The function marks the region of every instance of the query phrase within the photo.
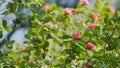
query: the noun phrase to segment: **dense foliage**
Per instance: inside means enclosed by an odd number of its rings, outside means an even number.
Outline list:
[[[28,0],[30,1],[25,0],[23,3],[21,0],[14,0],[13,2],[9,2],[7,6],[7,10],[2,14],[7,15],[11,13],[12,13],[18,18],[14,20],[15,26],[15,28],[10,28],[12,27],[7,26],[6,20],[3,20],[0,28],[3,29],[3,28],[10,32],[16,29],[23,28],[28,28],[29,30],[27,34],[24,36],[26,37],[25,46],[19,47],[22,45],[16,44],[16,49],[12,49],[15,42],[16,41],[12,41],[6,42],[6,48],[5,46],[3,50],[1,50],[0,57],[0,68],[119,68],[120,66],[120,17],[120,13],[119,8],[117,12],[112,6],[110,6],[108,2],[103,2],[103,0],[96,0],[93,9],[87,7],[91,5],[87,0],[82,0],[78,3],[77,8],[67,8],[69,7],[64,8],[58,7],[54,4],[45,4],[43,0]],[[20,12],[24,8],[30,8],[30,9],[32,13],[26,15]],[[21,22],[24,22],[25,27],[21,27]],[[1,38],[3,34],[0,34]]]

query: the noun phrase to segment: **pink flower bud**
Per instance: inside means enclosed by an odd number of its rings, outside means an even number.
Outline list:
[[[114,7],[110,6],[109,7],[109,11],[113,13],[115,13],[115,11]]]
[[[65,13],[69,15],[72,15],[72,13],[70,9],[71,8],[64,8]]]
[[[45,6],[44,4],[44,10],[46,10],[46,11],[50,9],[50,7],[47,3]]]
[[[88,0],[80,0],[80,3],[81,1],[84,5],[88,6],[86,5],[90,5],[89,4]]]
[[[73,11],[77,13],[78,11],[78,9],[74,9]]]
[[[88,42],[86,47],[88,47],[86,48],[90,50],[94,48],[94,44],[90,42]]]
[[[24,46],[21,47],[22,51],[26,51],[27,48]]]
[[[94,28],[96,26],[94,24],[90,24],[86,27],[90,28]]]
[[[30,59],[29,62],[32,63],[35,61],[32,59]]]
[[[98,14],[94,12],[92,17],[95,23],[98,19]]]
[[[50,26],[51,22],[47,22],[46,24],[45,22],[45,25]]]
[[[81,34],[78,33],[74,34],[74,39],[72,40],[77,41],[79,39],[80,35]]]
[[[55,23],[54,28],[58,28],[58,24],[56,24]]]

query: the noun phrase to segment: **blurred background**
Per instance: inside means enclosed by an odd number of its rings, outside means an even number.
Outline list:
[[[45,0],[46,3],[52,3],[56,4],[61,7],[70,7],[75,8],[77,4],[80,0]],[[120,5],[120,0],[103,0],[106,1],[110,2],[110,4],[116,8],[118,8]],[[92,7],[93,3],[97,0],[87,0],[90,2],[90,3]]]

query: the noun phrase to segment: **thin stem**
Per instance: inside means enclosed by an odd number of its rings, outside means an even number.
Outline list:
[[[109,36],[112,37],[113,36],[115,29],[116,31],[117,25],[115,23],[115,28],[113,30],[111,35]]]

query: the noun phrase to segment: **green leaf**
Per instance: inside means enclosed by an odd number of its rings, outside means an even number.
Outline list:
[[[7,26],[7,24],[6,20],[2,20],[2,26],[5,27]]]
[[[8,32],[12,32],[12,28],[8,26],[5,27],[5,28]]]
[[[2,31],[0,31],[0,38],[2,38],[2,35],[3,37]]]
[[[70,39],[72,37],[69,35],[65,34],[61,37],[64,39]]]
[[[16,4],[11,2],[9,2],[7,6],[8,11],[11,13],[15,12],[16,6]]]
[[[93,52],[89,50],[87,50],[88,55],[91,57],[93,56]]]

